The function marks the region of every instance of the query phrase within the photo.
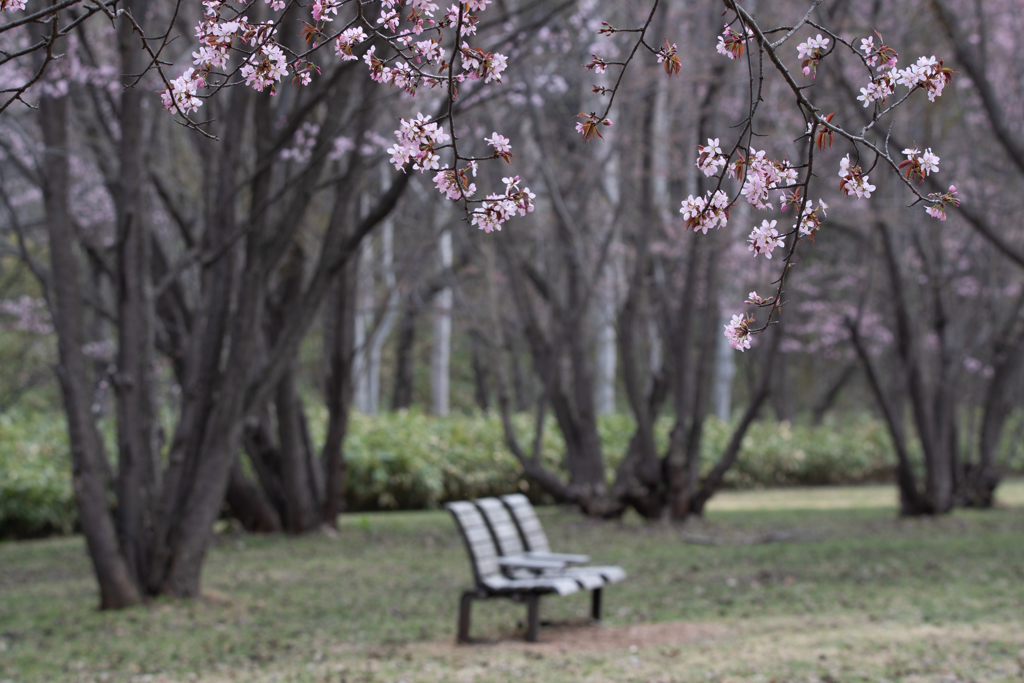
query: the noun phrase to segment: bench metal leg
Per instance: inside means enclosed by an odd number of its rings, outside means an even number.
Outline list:
[[[591,615],[593,620],[597,621],[601,621],[602,603],[602,588],[597,588],[592,591],[592,604]]]
[[[539,627],[539,604],[540,596],[535,594],[526,596],[528,613],[526,641],[531,642],[537,642]]]
[[[470,628],[471,605],[476,593],[471,591],[466,591],[461,595],[458,622],[458,629],[457,642],[462,643],[466,643],[470,642],[469,632]]]

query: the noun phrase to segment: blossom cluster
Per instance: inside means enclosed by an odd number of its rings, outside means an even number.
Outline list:
[[[740,154],[738,159],[729,166],[728,174],[736,179],[745,178],[741,193],[750,204],[761,210],[774,208],[768,200],[770,190],[791,185],[797,181],[797,172],[786,159],[780,161],[767,158],[764,150],[757,150],[750,148],[746,157]]]
[[[861,39],[861,49],[865,54],[865,61],[868,66],[876,66],[879,71],[886,69],[892,69],[896,65],[898,58],[898,54],[894,49],[887,45],[883,44],[876,48],[874,44],[874,36],[870,36],[865,39]],[[876,31],[875,35],[878,36],[881,44],[881,36]]]
[[[519,188],[520,181],[519,176],[502,178],[505,185],[505,195],[489,194],[486,201],[472,212],[472,223],[485,232],[489,233],[495,230],[500,231],[502,224],[508,220],[517,212],[522,216],[534,210],[535,206],[533,201],[536,195],[527,187]]]
[[[592,54],[592,61],[584,66],[589,70],[593,70],[596,74],[604,74],[608,65],[605,60],[595,54]]]
[[[361,27],[355,27],[344,30],[334,41],[335,54],[340,57],[342,61],[348,61],[355,60],[358,58],[353,53],[353,48],[366,41],[368,37]]]
[[[434,177],[435,187],[450,200],[469,199],[476,191],[476,185],[469,180],[468,172],[472,172],[475,178],[477,168],[475,162],[471,162],[465,169],[457,170],[445,168],[439,171]]]
[[[802,216],[799,219],[796,227],[800,235],[805,236],[811,236],[821,227],[822,217],[827,216],[826,211],[829,207],[824,201],[819,198],[817,207],[813,207],[813,202],[808,201],[804,207]]]
[[[483,79],[486,84],[492,81],[501,82],[501,74],[507,66],[507,57],[500,53],[487,52],[480,48],[471,47],[464,41],[461,47],[462,62],[465,73],[464,77],[470,80]]]
[[[276,28],[272,22],[252,25],[244,15],[223,19],[227,6],[227,0],[204,0],[205,15],[194,32],[200,43],[199,51],[193,53],[195,68],[171,82],[171,87],[161,95],[167,109],[179,109],[186,115],[202,105],[199,90],[211,84],[210,74],[224,75],[236,37],[249,48],[239,71],[247,85],[259,91],[271,89],[292,71],[302,85],[308,84],[319,68],[310,62],[298,60],[291,64],[284,47],[275,41]],[[439,5],[429,0],[405,0],[411,9],[401,30],[400,0],[381,0],[381,13],[374,26],[367,22],[367,27],[376,32],[388,31],[394,36],[388,41],[405,60],[379,57],[373,45],[362,56],[375,82],[392,84],[413,95],[420,85],[435,87],[441,85],[445,79],[422,72],[421,67],[435,65],[442,69],[446,66],[444,49],[439,38],[415,40],[427,28],[453,28],[462,19],[461,38],[474,34],[479,19],[468,12],[485,9],[492,0],[470,0],[460,5],[452,4],[440,20],[433,19]],[[483,79],[485,83],[499,82],[508,62],[504,54],[488,52],[463,42],[460,48],[463,72],[455,76],[456,81]],[[307,22],[303,34],[315,49],[327,35],[326,25],[334,20],[345,0],[315,0],[310,8],[314,23]],[[333,38],[334,53],[344,61],[359,59],[354,51],[372,37],[362,26],[351,26]],[[275,11],[285,9],[284,0],[267,0]],[[0,0],[6,4],[22,0]]]
[[[708,146],[698,145],[698,154],[697,167],[708,177],[715,175],[728,164],[728,159],[724,156],[720,147],[718,138],[713,139],[708,138]]]
[[[775,300],[775,296],[762,297],[755,291],[751,291],[747,296],[745,303],[751,305],[763,306],[772,304]]]
[[[397,139],[397,143],[386,151],[391,155],[390,161],[398,170],[402,170],[411,160],[414,170],[422,171],[439,168],[440,157],[435,150],[449,140],[450,136],[437,124],[421,113],[417,113],[416,119],[400,119],[400,129],[393,132]]]
[[[752,38],[753,32],[749,27],[745,27],[745,35],[742,35],[732,29],[729,25],[725,25],[723,33],[718,37],[717,52],[731,59],[742,57],[745,47],[746,42]]]
[[[753,322],[753,318],[748,315],[741,315],[737,314],[732,316],[730,323],[725,326],[725,334],[731,347],[742,352],[751,347],[751,331],[749,326]],[[751,294],[756,297],[756,292],[752,292]]]
[[[496,132],[493,132],[491,138],[484,138],[485,141],[494,148],[495,157],[500,157],[509,163],[512,157],[510,140]]]
[[[955,207],[959,207],[961,202],[957,197],[958,193],[955,186],[951,185],[946,193],[929,193],[928,198],[932,203],[926,208],[926,212],[929,215],[942,221],[946,221],[946,216],[945,209],[947,205],[951,205]]]
[[[11,11],[11,12],[25,9],[26,4],[25,0],[0,0],[0,11]]]
[[[230,60],[233,40],[236,36],[251,49],[239,71],[247,85],[261,92],[268,88],[273,92],[275,85],[289,73],[289,63],[283,49],[274,39],[277,30],[272,23],[253,24],[244,16],[222,21],[226,2],[222,0],[204,0],[204,17],[195,28],[195,36],[201,41],[198,51],[192,53],[194,68],[189,68],[178,78],[170,81],[171,87],[161,93],[162,104],[168,111],[177,109],[186,114],[197,110],[202,103],[197,91],[206,86],[211,75],[226,68]],[[308,84],[310,76],[306,67],[301,81]]]
[[[873,44],[873,38],[862,39],[862,49],[869,54],[864,60],[870,65],[880,64],[877,69],[884,72],[860,89],[860,94],[857,98],[866,108],[875,102],[883,103],[890,96],[894,94],[896,85],[901,85],[910,89],[923,88],[927,91],[929,101],[934,102],[942,93],[951,80],[954,72],[933,56],[918,58],[917,62],[904,69],[897,69],[898,53],[884,45],[876,50]]]
[[[755,254],[764,254],[766,258],[770,260],[774,249],[783,246],[784,240],[775,228],[777,221],[763,220],[762,225],[754,228],[748,238],[749,245],[747,249]]]
[[[870,198],[871,194],[877,188],[868,182],[868,176],[864,174],[859,165],[851,166],[851,161],[848,153],[840,162],[840,170],[838,174],[840,178],[840,189],[849,196],[855,196],[858,198]]]
[[[706,234],[709,229],[725,227],[728,223],[730,202],[728,195],[720,190],[716,190],[713,194],[709,191],[704,197],[690,195],[686,200],[682,201],[680,212],[685,220],[687,227]]]
[[[938,173],[940,158],[932,152],[931,148],[927,148],[923,153],[916,146],[912,148],[904,149],[902,153],[908,158],[899,164],[899,167],[902,171],[906,179],[917,178],[919,183],[923,181],[925,177],[933,173]]]
[[[810,75],[813,79],[816,75],[816,69],[827,48],[828,43],[830,42],[829,38],[823,38],[820,33],[814,38],[810,38],[806,41],[798,45],[798,58],[804,60],[801,65],[802,72],[805,76]]]
[[[812,238],[821,227],[829,205],[819,198],[817,205],[802,197],[802,186],[797,186],[799,174],[788,162],[769,159],[764,152],[746,148],[733,162],[723,155],[717,139],[708,139],[708,145],[698,146],[697,167],[707,176],[717,176],[724,167],[728,176],[743,180],[741,193],[749,204],[761,210],[774,208],[769,201],[769,190],[781,188],[780,207],[784,211],[790,204],[799,212],[793,230],[780,235],[776,220],[764,220],[747,236],[748,251],[771,258],[775,249],[783,246],[789,233]],[[934,57],[921,57],[907,68],[898,69],[898,54],[876,34],[879,44],[871,37],[860,40],[863,63],[878,72],[856,98],[866,107],[894,96],[897,86],[926,90],[930,101],[941,95],[955,73]],[[728,219],[729,198],[717,190],[714,196],[688,197],[680,208],[689,227],[706,232],[709,228],[724,226]],[[870,198],[875,189],[864,170],[852,162],[848,153],[839,163],[840,189],[850,197]],[[917,146],[903,151],[907,158],[898,167],[905,178],[920,181],[939,170],[940,158],[929,148],[922,151]],[[819,34],[796,45],[803,75],[814,77],[822,59],[829,54],[830,38]],[[752,316],[735,314],[724,329],[731,347],[742,351],[750,347]],[[731,59],[742,57],[747,42],[754,34],[748,27],[743,35],[727,25],[718,40],[717,51]],[[960,205],[955,186],[950,186],[949,192],[928,194],[927,214],[944,221],[946,207]],[[830,125],[835,113],[816,117],[821,125],[813,142],[819,149],[831,147],[836,134],[843,131]],[[765,298],[751,291],[745,304],[777,307],[776,297]],[[806,130],[809,136],[815,128],[812,121]]]
[[[202,105],[202,101],[198,96],[198,89],[205,85],[204,75],[196,74],[195,68],[188,68],[180,77],[171,81],[171,89],[165,89],[161,94],[162,104],[168,110],[179,109],[186,114],[197,110]]]

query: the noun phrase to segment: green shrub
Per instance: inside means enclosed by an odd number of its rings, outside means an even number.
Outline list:
[[[792,425],[788,422],[758,422],[753,424],[742,441],[739,459],[725,477],[725,485],[734,488],[755,488],[776,486],[831,485],[892,481],[895,461],[888,434],[883,423],[874,419],[858,418],[828,423],[821,426]],[[705,432],[705,446],[702,455],[704,467],[708,470],[730,439],[732,426],[712,419]]]
[[[425,416],[421,411],[405,411],[370,417],[353,413],[345,446],[349,472],[345,494],[349,511],[435,508],[447,501],[523,491],[537,503],[551,500],[522,476],[520,466],[506,447],[500,420],[494,415]],[[894,460],[884,424],[877,420],[862,416],[839,419],[817,427],[770,422],[755,422],[743,441],[739,460],[725,478],[724,486],[732,488],[851,484],[892,480]],[[63,418],[44,411],[22,408],[0,416],[0,537],[27,537],[70,532],[77,522],[71,486],[66,427]],[[619,414],[601,417],[599,431],[607,460],[606,474],[611,482],[632,437],[634,424],[629,415]],[[702,440],[702,471],[709,471],[729,441],[732,426],[710,418]],[[1006,428],[999,461],[1017,474],[1024,472],[1024,453],[1018,443],[1024,416],[1019,416]],[[542,458],[547,469],[559,471],[565,448],[553,419],[548,418],[542,443]],[[513,424],[525,449],[533,442],[533,417],[519,414]],[[315,441],[321,443],[327,414],[321,406],[311,409],[310,421]],[[664,416],[656,424],[656,440],[660,450],[666,446],[672,421]]]
[[[77,517],[71,484],[69,455],[66,424],[63,417],[36,411],[19,410],[0,414],[0,538],[14,537],[23,538],[59,533],[69,533],[74,527]]]
[[[537,502],[545,499],[543,493],[523,477],[517,461],[506,447],[500,422],[497,418],[480,415],[465,415],[445,417],[428,417],[417,411],[402,411],[373,417],[353,414],[345,444],[345,453],[349,468],[346,489],[346,503],[349,510],[408,509],[433,508],[448,501],[524,491]],[[542,458],[547,467],[558,469],[563,446],[552,424],[546,431],[542,443]],[[532,421],[525,415],[515,417],[514,425],[525,448],[532,444]]]

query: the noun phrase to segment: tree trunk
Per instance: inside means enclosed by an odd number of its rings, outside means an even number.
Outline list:
[[[153,389],[153,304],[149,250],[151,242],[142,219],[142,156],[145,150],[143,100],[146,95],[142,89],[127,86],[121,93],[120,122],[121,133],[120,162],[115,201],[117,233],[117,257],[118,359],[113,384],[116,398],[118,447],[117,524],[123,552],[140,589],[148,576],[153,529],[152,508],[158,494],[159,454],[155,436],[155,411]],[[145,71],[144,55],[137,47],[138,38],[129,22],[121,21],[117,31],[122,74],[126,74],[126,85],[130,85],[134,75]],[[138,17],[145,17],[148,3],[144,0],[130,0],[127,10]]]
[[[434,297],[434,334],[431,358],[431,410],[434,415],[445,416],[450,413],[450,390],[449,392],[453,294],[450,286],[446,286]],[[439,237],[439,253],[441,269],[446,273],[450,271],[452,266],[452,236],[450,230],[444,229]]]
[[[43,160],[43,193],[46,210],[52,273],[60,275],[53,278],[51,313],[58,336],[58,362],[56,370],[62,393],[68,425],[72,464],[73,487],[81,525],[99,585],[101,609],[118,609],[140,602],[141,594],[119,545],[117,531],[107,503],[108,480],[102,439],[91,416],[91,396],[86,359],[83,354],[82,313],[79,297],[80,264],[74,248],[75,240],[68,211],[69,192],[66,100],[42,97],[40,101],[40,121],[45,149]]]
[[[337,527],[337,518],[344,508],[344,497],[347,469],[343,448],[344,439],[347,430],[352,393],[352,381],[355,316],[355,291],[353,274],[354,268],[343,268],[338,274],[328,302],[328,319],[330,323],[330,333],[325,336],[328,342],[325,347],[327,358],[328,374],[326,392],[328,415],[327,433],[321,457],[326,481],[326,494],[321,521],[333,527]]]
[[[472,367],[474,378],[474,399],[477,406],[482,412],[487,413],[489,409],[488,370],[483,354],[481,335],[478,330],[473,330],[470,335],[472,363]]]
[[[278,532],[282,530],[281,520],[277,512],[264,497],[257,486],[246,476],[237,457],[230,470],[228,488],[226,494],[226,501],[233,515],[241,524],[243,528],[252,533],[265,533]]]
[[[406,300],[398,330],[396,349],[395,378],[391,404],[392,410],[399,410],[411,407],[413,400],[414,366],[414,353],[416,325],[419,314],[419,307],[411,294]]]

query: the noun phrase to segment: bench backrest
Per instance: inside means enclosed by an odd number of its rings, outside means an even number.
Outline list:
[[[520,555],[526,551],[518,528],[506,506],[498,498],[484,498],[475,501],[476,506],[480,509],[496,540],[498,548],[503,556],[509,556]]]
[[[497,550],[490,532],[480,512],[473,503],[466,501],[448,502],[445,507],[452,513],[461,536],[466,545],[475,579],[478,585],[483,585],[483,579],[500,573],[500,568],[497,562]]]
[[[501,499],[510,511],[518,527],[527,550],[534,552],[550,552],[550,547],[545,533],[529,499],[524,494],[510,494],[501,497]]]

